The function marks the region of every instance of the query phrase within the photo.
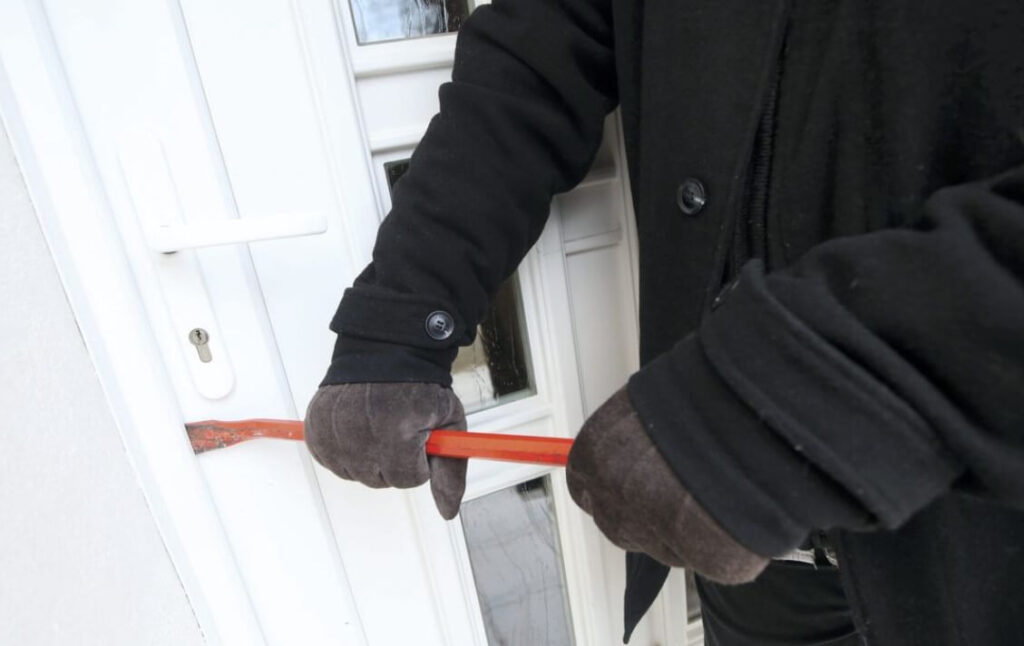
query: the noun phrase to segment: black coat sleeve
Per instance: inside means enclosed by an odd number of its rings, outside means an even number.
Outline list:
[[[554,194],[570,189],[583,178],[601,142],[603,119],[617,103],[610,8],[607,0],[496,0],[475,10],[458,35],[452,80],[439,89],[440,109],[413,155],[409,169],[393,188],[393,209],[380,227],[371,263],[345,293],[330,327],[340,335],[324,384],[365,381],[420,381],[450,384],[449,369],[459,346],[471,343],[489,300],[541,234]],[[448,338],[436,340],[425,333],[425,320],[436,310],[451,314],[455,330]]]
[[[1024,507],[1024,165],[989,180],[942,189],[927,199],[915,226],[835,239],[816,246],[790,268],[766,274],[760,262],[750,262],[721,294],[698,330],[630,378],[630,393],[650,433],[683,481],[732,534],[757,552],[774,556],[796,546],[811,528],[895,528],[935,498],[952,491]]]

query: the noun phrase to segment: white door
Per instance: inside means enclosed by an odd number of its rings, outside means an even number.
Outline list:
[[[56,258],[152,509],[210,644],[615,644],[621,634],[622,558],[570,502],[560,470],[487,462],[472,462],[463,511],[455,522],[440,521],[427,491],[371,490],[340,480],[313,463],[301,445],[265,440],[193,457],[182,432],[183,420],[259,417],[299,418],[324,373],[334,339],[327,326],[342,291],[369,260],[374,231],[389,207],[389,189],[437,108],[437,86],[449,77],[456,29],[473,7],[465,0],[92,0],[6,0],[0,4],[0,104]],[[464,349],[455,367],[455,388],[470,410],[470,429],[566,436],[635,369],[636,327],[626,178],[615,120],[609,119],[605,143],[589,176],[574,192],[557,198],[549,226],[500,296],[476,346]],[[664,603],[633,643],[685,643],[687,628],[682,580],[673,578]],[[193,343],[198,329],[210,339],[202,353]]]

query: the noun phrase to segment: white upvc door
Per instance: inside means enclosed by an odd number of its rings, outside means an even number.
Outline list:
[[[450,32],[472,7],[463,0],[71,0],[3,0],[0,4],[0,106],[59,269],[147,497],[209,644],[505,644],[510,620],[539,606],[556,618],[537,622],[552,644],[618,644],[621,633],[622,554],[606,542],[567,496],[562,470],[480,461],[471,464],[462,519],[445,524],[436,514],[428,490],[371,490],[339,479],[312,462],[300,443],[257,441],[197,456],[191,454],[181,424],[189,419],[300,418],[326,368],[335,336],[326,327],[344,289],[368,261],[376,228],[389,207],[389,187],[437,108],[437,86],[449,77],[455,36]],[[572,435],[585,417],[635,369],[636,309],[627,182],[616,121],[609,119],[605,144],[591,173],[578,189],[556,200],[549,226],[517,272],[497,329],[512,330],[501,352],[480,342],[457,361],[456,388],[471,409],[470,429],[545,435]],[[673,575],[664,603],[636,635],[634,643],[687,643],[685,600],[681,579]],[[518,386],[499,386],[496,363],[511,347]],[[503,550],[536,556],[537,569],[490,558]],[[509,612],[504,594],[518,591],[536,598]],[[507,643],[547,643],[526,626]],[[198,329],[209,339],[201,349],[194,345]]]

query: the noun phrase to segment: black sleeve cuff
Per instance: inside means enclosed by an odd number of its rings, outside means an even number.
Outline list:
[[[460,345],[472,342],[476,328],[467,326],[455,308],[435,298],[394,292],[370,286],[356,286],[346,290],[329,327],[338,335],[328,372],[320,385],[369,382],[408,382],[435,383],[448,387],[451,383],[450,369]]]
[[[694,333],[633,375],[628,384],[630,397],[648,433],[682,483],[705,510],[737,541],[757,554],[768,557],[781,555],[797,547],[813,528],[837,526],[864,526],[871,521],[865,511],[805,458],[772,433],[751,409],[739,401],[710,365]]]
[[[403,345],[426,350],[439,350],[472,343],[475,333],[475,327],[467,325],[457,309],[440,299],[412,294],[406,294],[369,286],[357,286],[347,288],[329,327],[339,334]],[[436,323],[442,323],[442,327],[432,327]]]
[[[815,333],[770,295],[759,263],[750,263],[698,330],[635,374],[629,382],[631,397],[652,438],[683,483],[712,516],[741,543],[759,554],[772,557],[797,546],[809,530],[834,528],[861,529],[873,526],[895,527],[950,487],[963,470],[921,416],[882,382]]]
[[[390,383],[401,382],[434,383],[447,387],[451,386],[451,365],[458,351],[457,347],[434,350],[424,350],[401,345],[358,338],[340,334],[337,339],[330,366],[320,386],[344,383]]]
[[[718,309],[703,322],[698,336],[709,362],[738,398],[752,407],[779,438],[804,455],[860,501],[886,527],[897,527],[950,486],[963,470],[922,415],[884,381],[896,373],[896,369],[874,374],[808,325],[776,299],[769,290],[761,262],[748,263]],[[872,335],[863,329],[861,346],[872,344]],[[845,317],[851,327],[855,324],[850,313],[839,313],[836,318]],[[902,366],[899,373],[910,372]]]

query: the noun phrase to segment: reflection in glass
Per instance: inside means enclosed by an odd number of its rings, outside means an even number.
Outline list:
[[[452,368],[453,388],[468,413],[485,409],[533,394],[532,372],[526,348],[518,277],[514,274],[501,287],[491,303],[483,320],[480,324],[475,342],[460,349]]]
[[[517,274],[513,274],[499,288],[478,328],[475,343],[461,348],[452,367],[453,389],[462,402],[468,414],[534,394],[535,389],[525,329],[520,287]],[[390,190],[409,167],[406,159],[384,163],[384,169]]]
[[[383,41],[415,38],[434,34],[456,32],[470,12],[470,0],[350,0],[357,38],[360,45]]]
[[[543,477],[464,503],[461,509],[461,518],[488,642],[492,646],[570,646],[574,645],[554,511],[548,477]]]

